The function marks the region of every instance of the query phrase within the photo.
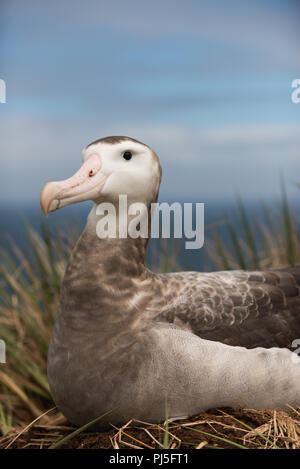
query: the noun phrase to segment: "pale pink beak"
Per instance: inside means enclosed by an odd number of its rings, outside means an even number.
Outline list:
[[[78,171],[71,177],[63,181],[56,181],[47,183],[42,189],[40,196],[40,205],[46,217],[50,211],[52,212],[64,206],[83,201],[90,200],[95,200],[100,194],[107,178],[100,170],[102,165],[100,156],[97,154],[91,154]]]

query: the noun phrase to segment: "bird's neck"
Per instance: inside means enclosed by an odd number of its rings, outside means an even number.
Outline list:
[[[146,282],[150,275],[144,264],[146,248],[148,239],[142,238],[114,238],[102,239],[98,237],[96,231],[97,218],[94,207],[89,215],[87,224],[71,255],[62,286],[59,311],[65,318],[69,317],[71,321],[75,318],[81,318],[81,322],[86,323],[92,318],[99,318],[99,321],[107,323],[114,321],[123,315],[134,319],[135,313],[132,317],[131,308],[135,301],[137,288],[140,282]],[[139,306],[135,304],[134,309]]]
[[[116,228],[115,236],[109,236],[106,238],[101,237],[99,233],[99,225],[100,217],[96,214],[97,206],[95,205],[92,209],[88,217],[86,226],[83,232],[79,244],[81,249],[85,249],[83,245],[87,248],[86,256],[90,259],[97,260],[104,266],[109,267],[109,271],[122,275],[135,277],[141,275],[145,268],[144,264],[148,239],[148,232],[146,237],[140,237],[134,238],[128,235],[128,226],[133,217],[128,215],[126,220],[122,228],[122,221],[120,221],[121,216],[116,205],[116,214],[114,223]],[[131,265],[131,270],[128,272],[128,265]],[[105,218],[109,221],[109,215]],[[95,251],[91,254],[91,248]]]

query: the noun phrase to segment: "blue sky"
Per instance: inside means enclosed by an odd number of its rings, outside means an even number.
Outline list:
[[[291,197],[299,194],[292,182],[300,179],[300,106],[291,102],[291,81],[300,77],[300,2],[290,0],[198,1],[155,0],[61,1],[2,0],[0,8],[0,78],[5,79],[7,87],[7,104],[0,104],[0,150],[1,160],[0,201],[38,201],[40,189],[46,181],[68,177],[80,166],[82,148],[93,139],[108,135],[128,135],[141,140],[153,147],[159,154],[163,168],[161,197],[205,199],[233,197],[237,189],[247,198],[269,198],[278,194],[279,170],[284,172]]]

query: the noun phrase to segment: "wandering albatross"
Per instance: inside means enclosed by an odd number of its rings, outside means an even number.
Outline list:
[[[211,273],[189,272],[161,274],[150,271],[144,264],[148,238],[99,238],[96,233],[97,220],[96,207],[101,202],[109,202],[115,205],[118,217],[117,201],[120,194],[127,194],[128,203],[142,202],[148,206],[157,200],[161,177],[161,168],[157,154],[148,146],[130,137],[106,137],[89,144],[83,151],[83,165],[76,174],[67,180],[47,183],[41,191],[41,206],[45,215],[64,206],[89,199],[95,203],[88,217],[86,226],[71,255],[61,288],[59,305],[48,353],[48,378],[54,401],[68,419],[75,424],[82,425],[111,410],[113,411],[97,424],[99,428],[110,423],[123,424],[132,418],[152,422],[165,421],[167,404],[169,417],[173,419],[190,416],[210,408],[229,406],[253,408],[283,408],[300,405],[300,365],[295,354],[287,348],[294,339],[300,338],[300,266],[262,271],[228,271]]]

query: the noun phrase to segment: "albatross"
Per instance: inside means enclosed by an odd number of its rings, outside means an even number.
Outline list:
[[[46,183],[41,192],[41,206],[45,215],[65,206],[87,200],[94,202],[85,227],[71,254],[61,287],[59,304],[48,353],[48,378],[53,400],[69,421],[77,425],[83,425],[110,411],[94,428],[98,428],[112,424],[121,425],[133,418],[150,422],[165,421],[167,407],[169,419],[184,418],[208,409],[225,406],[255,408],[286,408],[300,405],[300,366],[296,354],[288,349],[292,341],[300,337],[300,266],[261,271],[181,272],[164,274],[151,272],[144,264],[148,238],[116,237],[101,238],[96,234],[98,204],[105,202],[114,204],[118,218],[118,196],[125,193],[129,203],[141,202],[148,207],[157,200],[161,177],[161,168],[158,157],[150,147],[132,138],[114,136],[96,140],[83,149],[83,164],[76,174],[66,180]]]

